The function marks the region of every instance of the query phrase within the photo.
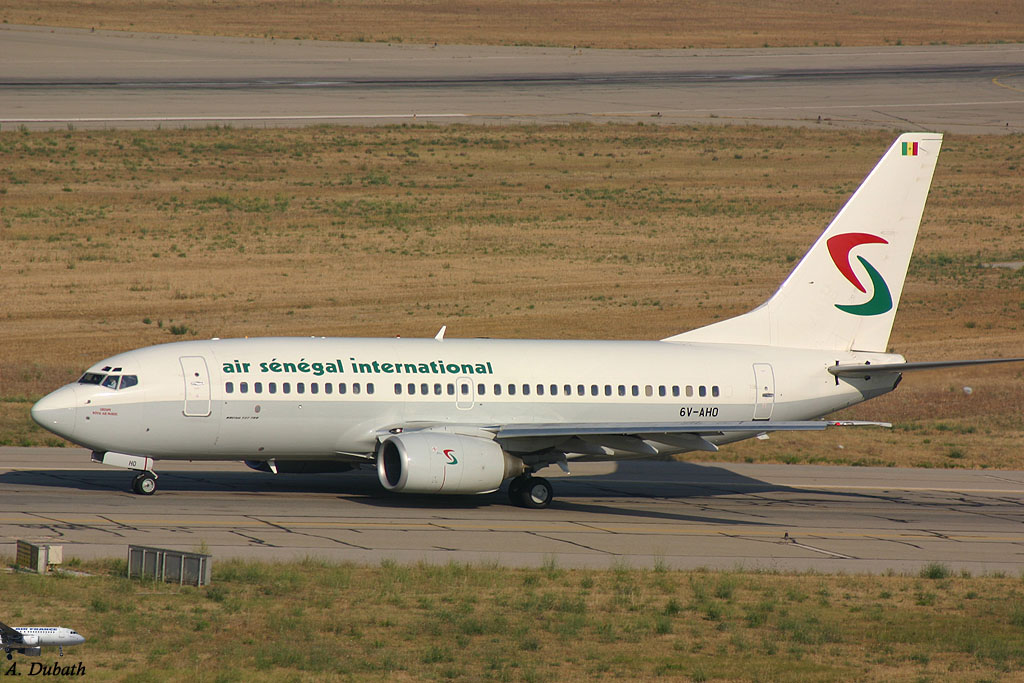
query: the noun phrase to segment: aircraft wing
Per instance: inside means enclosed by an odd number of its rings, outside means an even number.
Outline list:
[[[24,637],[21,633],[6,625],[0,622],[0,643],[6,644],[11,643],[23,643]]]
[[[718,447],[705,437],[740,433],[756,434],[777,431],[816,431],[839,426],[876,426],[891,427],[891,423],[841,420],[814,420],[810,421],[749,421],[727,422],[651,423],[572,424],[566,423],[506,425],[496,429],[494,438],[508,450],[517,452],[556,449],[566,452],[595,455],[611,455],[610,451],[624,451],[644,455],[658,455],[662,451],[648,442],[664,444],[677,450],[717,451]]]

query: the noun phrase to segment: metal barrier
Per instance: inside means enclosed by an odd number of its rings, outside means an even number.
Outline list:
[[[199,553],[141,546],[129,545],[128,572],[129,578],[149,578],[159,581],[199,586],[209,585],[211,581],[212,556]]]
[[[46,572],[50,566],[62,564],[62,545],[48,545],[36,544],[18,539],[16,549],[16,565],[41,574]]]

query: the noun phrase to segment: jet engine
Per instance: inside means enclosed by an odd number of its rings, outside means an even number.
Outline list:
[[[376,456],[379,481],[386,490],[413,493],[441,493],[474,494],[485,493],[497,490],[505,479],[519,475],[524,471],[523,461],[504,452],[496,442],[486,438],[431,431],[421,431],[390,436],[381,443]]]
[[[42,653],[42,648],[37,646],[38,647],[33,647],[23,648],[19,650],[21,654],[27,656],[40,657]]]
[[[20,644],[26,646],[36,646],[39,642],[39,635],[22,635],[21,639]],[[34,648],[29,647],[30,650]]]

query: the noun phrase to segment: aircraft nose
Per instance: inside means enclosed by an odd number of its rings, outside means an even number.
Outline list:
[[[67,385],[45,396],[32,406],[31,415],[34,421],[42,427],[62,437],[70,438],[74,431],[77,401],[77,397],[74,385]]]

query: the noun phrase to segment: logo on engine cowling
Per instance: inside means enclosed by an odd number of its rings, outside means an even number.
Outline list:
[[[449,464],[453,465],[458,464],[458,461],[454,454],[453,449],[444,449],[443,453],[446,458],[447,462],[446,464]]]

